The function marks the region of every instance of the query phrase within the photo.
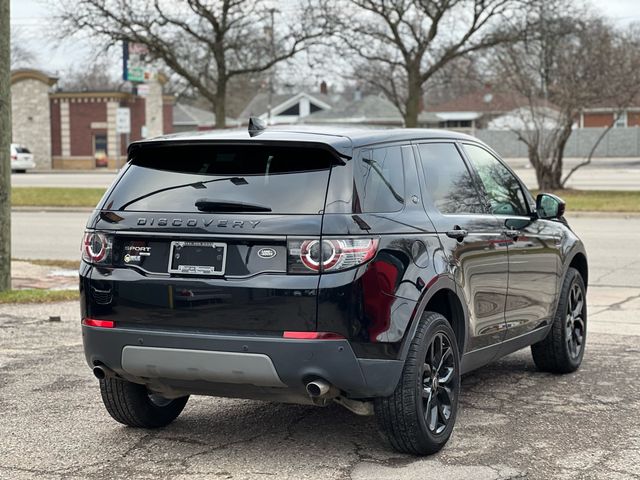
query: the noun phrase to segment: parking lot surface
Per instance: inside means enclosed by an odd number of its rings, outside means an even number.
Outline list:
[[[441,453],[424,459],[394,453],[379,442],[373,417],[358,417],[338,406],[323,408],[193,396],[180,418],[166,429],[150,431],[127,428],[112,421],[101,404],[98,386],[82,356],[77,304],[69,303],[52,306],[4,306],[0,317],[0,478],[99,478],[354,479],[420,479],[432,477],[442,479],[578,478],[627,479],[640,477],[640,336],[591,333],[583,367],[573,375],[557,376],[537,372],[526,349],[463,378],[460,415],[452,439]],[[53,311],[62,317],[60,322],[47,321]]]
[[[323,408],[193,396],[182,415],[168,428],[151,431],[137,430],[116,424],[103,409],[97,384],[83,359],[77,303],[41,305],[0,305],[0,478],[89,478],[354,479],[640,479],[640,256],[633,244],[640,231],[640,217],[576,216],[570,220],[587,245],[591,268],[589,294],[589,332],[584,363],[578,372],[564,377],[537,372],[528,349],[510,355],[463,378],[460,414],[451,440],[441,453],[424,459],[395,453],[379,441],[373,417],[358,417],[338,406]],[[61,322],[49,322],[50,315],[60,315]]]

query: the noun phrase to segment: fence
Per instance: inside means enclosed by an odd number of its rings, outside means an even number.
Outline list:
[[[640,128],[633,127],[629,128],[612,128],[602,140],[595,152],[594,157],[640,157]],[[510,131],[494,130],[475,130],[475,136],[489,145],[505,158],[528,157],[526,145],[518,139],[516,134]],[[564,153],[564,157],[586,157],[603,131],[603,128],[584,128],[574,130],[569,139]]]

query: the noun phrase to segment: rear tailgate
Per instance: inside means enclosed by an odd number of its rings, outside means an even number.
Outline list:
[[[336,157],[325,149],[275,146],[174,145],[150,147],[135,154],[127,171],[105,198],[94,229],[107,233],[113,239],[110,266],[92,269],[88,306],[91,315],[115,320],[124,326],[146,325],[161,328],[186,328],[204,330],[279,332],[286,330],[313,331],[316,327],[318,275],[291,274],[288,264],[287,242],[298,237],[320,237],[329,170]]]

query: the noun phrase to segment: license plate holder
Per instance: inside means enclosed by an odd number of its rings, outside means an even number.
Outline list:
[[[173,241],[171,244],[168,268],[169,273],[188,275],[219,276],[224,275],[225,271],[227,247],[226,243],[203,241]]]

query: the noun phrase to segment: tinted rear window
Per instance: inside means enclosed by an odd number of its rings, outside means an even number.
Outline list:
[[[112,210],[174,212],[200,212],[195,203],[209,205],[210,211],[215,212],[215,204],[238,205],[238,212],[242,212],[242,204],[267,208],[271,213],[288,214],[318,214],[323,210],[331,165],[337,160],[329,151],[318,148],[268,146],[174,145],[147,147],[134,152],[131,161],[131,165],[109,197],[105,207]]]
[[[27,154],[31,153],[29,149],[25,147],[20,146],[16,146],[18,147],[15,147],[16,152],[19,153]]]

